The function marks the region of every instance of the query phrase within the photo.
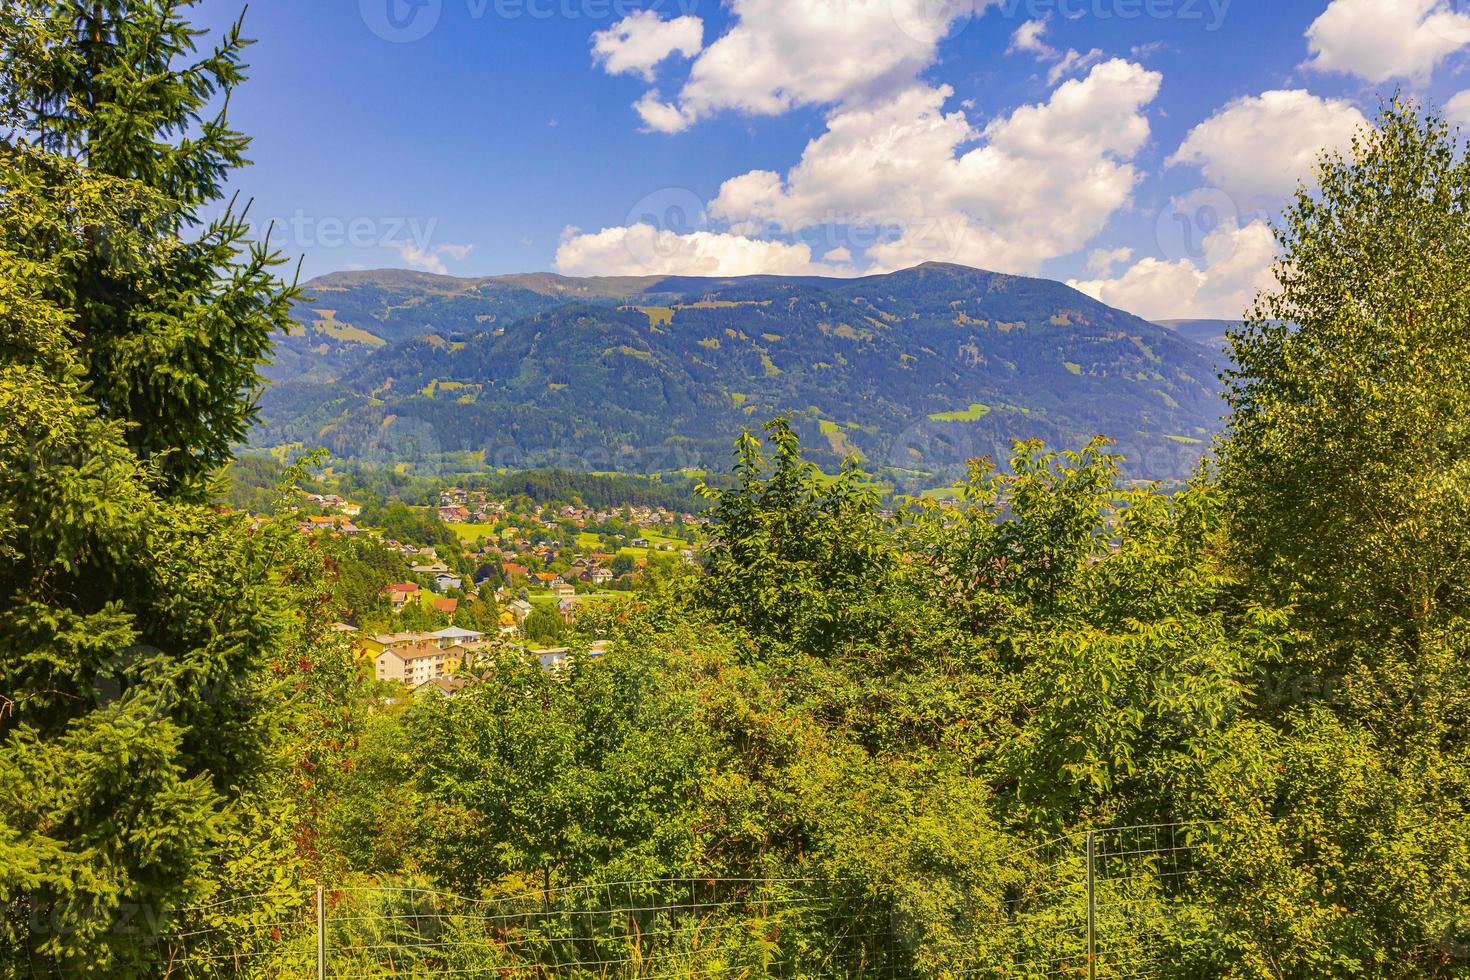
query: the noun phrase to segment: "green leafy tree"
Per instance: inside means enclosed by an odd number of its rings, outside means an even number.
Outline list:
[[[1278,287],[1262,295],[1231,342],[1237,366],[1226,377],[1232,414],[1222,450],[1229,553],[1257,601],[1292,608],[1294,630],[1281,630],[1282,663],[1263,674],[1255,717],[1228,731],[1207,753],[1196,799],[1230,827],[1210,881],[1218,890],[1203,899],[1230,913],[1209,943],[1208,974],[1401,977],[1464,975],[1467,922],[1467,740],[1470,706],[1464,680],[1470,575],[1470,344],[1470,168],[1463,141],[1435,114],[1394,99],[1347,151],[1321,157],[1317,187],[1300,189],[1279,230]]]
[[[559,643],[568,632],[568,625],[554,605],[537,604],[523,624],[523,630],[528,639],[535,643],[544,644]]]
[[[765,425],[772,456],[768,459],[760,436],[747,431],[736,443],[736,487],[728,490],[704,486],[700,490],[714,503],[710,514],[718,528],[716,540],[707,553],[707,576],[698,584],[698,602],[721,619],[762,640],[769,652],[790,651],[821,657],[835,656],[872,625],[873,609],[862,599],[883,592],[893,558],[882,537],[878,495],[851,460],[835,480],[825,481],[815,464],[803,459],[799,439],[787,420],[779,417]]]
[[[1263,294],[1231,343],[1236,366],[1226,377],[1232,413],[1224,450],[1223,482],[1232,503],[1232,526],[1241,564],[1274,601],[1298,605],[1302,622],[1323,642],[1315,649],[1337,668],[1361,659],[1412,662],[1454,630],[1470,603],[1470,284],[1470,167],[1462,142],[1441,118],[1398,100],[1385,106],[1375,126],[1358,133],[1349,152],[1324,155],[1319,168],[1320,189],[1300,189],[1279,230],[1278,288]]]

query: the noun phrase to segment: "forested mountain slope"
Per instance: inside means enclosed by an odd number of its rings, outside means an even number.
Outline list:
[[[582,279],[543,275],[464,280],[404,272],[336,275],[307,285],[310,326],[284,343],[256,441],[322,443],[341,456],[380,458],[472,452],[499,466],[555,465],[645,471],[722,464],[732,436],[749,423],[784,411],[832,462],[853,453],[900,484],[949,471],[975,455],[1007,456],[1009,439],[1036,437],[1071,446],[1099,433],[1115,437],[1135,476],[1174,477],[1191,469],[1221,412],[1207,352],[1173,332],[1097,302],[1059,283],[931,263],[893,274],[853,279],[771,277]]]

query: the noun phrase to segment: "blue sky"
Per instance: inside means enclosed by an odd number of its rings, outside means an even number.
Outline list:
[[[1270,275],[1270,218],[1323,145],[1341,146],[1384,94],[1402,89],[1470,118],[1470,48],[1470,5],[1454,0],[728,0],[261,0],[247,14],[252,79],[231,100],[232,123],[254,136],[253,163],[235,182],[310,276],[351,268],[414,267],[464,276],[553,269],[573,274],[812,272],[853,275],[938,259],[1070,281],[1105,300],[1150,316],[1234,316]],[[198,16],[215,27],[239,11],[231,0],[206,0]]]

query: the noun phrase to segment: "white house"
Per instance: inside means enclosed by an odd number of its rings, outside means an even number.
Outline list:
[[[449,626],[429,634],[436,639],[441,647],[446,648],[454,646],[461,646],[467,649],[472,649],[483,644],[485,634],[455,626]]]

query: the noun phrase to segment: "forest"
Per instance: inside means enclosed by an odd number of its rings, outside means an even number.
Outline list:
[[[887,509],[856,460],[822,473],[784,416],[751,428],[734,444],[730,474],[700,489],[714,525],[699,567],[679,563],[568,630],[569,660],[553,671],[511,648],[494,650],[453,697],[388,698],[334,624],[363,591],[365,557],[351,545],[297,532],[292,495],[307,469],[248,464],[281,490],[241,498],[264,517],[218,504],[252,421],[261,365],[298,296],[277,252],[252,238],[238,208],[205,221],[249,147],[225,114],[249,44],[239,26],[202,48],[179,0],[17,0],[0,16],[0,672],[0,974],[19,977],[316,976],[318,941],[334,976],[1335,978],[1470,976],[1470,285],[1470,170],[1465,141],[1432,107],[1394,98],[1345,153],[1328,153],[1279,219],[1277,280],[1230,335],[1225,430],[1184,485],[1135,484],[1106,437],[1059,448],[1018,440],[1004,459],[974,459],[954,498]],[[502,478],[510,492],[623,490],[552,473]]]
[[[499,467],[554,466],[644,472],[718,468],[733,435],[759,419],[786,413],[808,442],[808,451],[832,468],[854,453],[886,479],[914,492],[915,474],[937,486],[962,473],[965,459],[989,453],[1003,456],[1011,436],[1080,441],[1099,431],[1112,432],[1129,451],[1126,466],[1134,478],[1183,478],[1214,430],[1221,408],[1211,362],[1219,347],[1206,347],[1051,281],[996,274],[956,265],[930,264],[881,276],[812,282],[796,276],[743,283],[690,279],[673,300],[660,293],[599,302],[565,300],[533,314],[502,322],[486,311],[483,328],[471,333],[424,332],[378,347],[330,381],[314,376],[272,384],[262,396],[262,424],[252,437],[262,446],[318,439],[339,456],[383,463],[426,462],[468,453]],[[363,323],[358,303],[403,301],[386,309],[399,319],[438,307],[429,287],[406,299],[376,290],[359,275],[352,285],[324,293],[321,303],[351,307]]]

